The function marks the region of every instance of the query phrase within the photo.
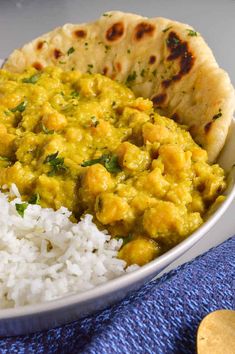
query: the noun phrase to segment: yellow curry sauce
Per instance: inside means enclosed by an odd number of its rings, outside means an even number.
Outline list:
[[[207,153],[193,141],[185,127],[180,126],[170,119],[161,116],[154,111],[151,100],[136,97],[127,87],[99,74],[81,74],[75,71],[65,72],[57,68],[47,68],[40,72],[30,67],[24,74],[16,74],[0,71],[0,186],[16,183],[25,201],[40,202],[41,206],[57,209],[64,206],[71,210],[78,220],[84,213],[92,213],[99,228],[106,229],[115,237],[123,237],[125,241],[119,255],[129,264],[136,263],[143,265],[179,242],[201,225],[208,209],[225,187],[223,170],[217,165],[210,166],[207,162]]]

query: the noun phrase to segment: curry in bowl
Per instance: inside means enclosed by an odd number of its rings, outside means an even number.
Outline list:
[[[101,230],[105,229],[115,238],[122,238],[124,242],[118,256],[129,264],[144,265],[183,240],[203,223],[212,204],[222,199],[221,194],[226,186],[223,170],[216,164],[211,165],[207,163],[207,152],[194,142],[186,126],[180,125],[168,118],[160,115],[155,111],[151,100],[135,96],[128,86],[128,79],[125,85],[99,74],[82,74],[78,71],[64,71],[57,67],[49,67],[39,71],[31,67],[20,74],[0,71],[0,186],[9,186],[14,183],[18,187],[23,199],[27,202],[39,203],[43,207],[58,209],[63,206],[72,211],[72,220],[79,220],[84,214],[92,214],[94,221]]]

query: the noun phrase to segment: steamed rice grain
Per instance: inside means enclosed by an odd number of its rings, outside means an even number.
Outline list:
[[[38,205],[28,205],[23,217],[18,214],[15,204],[22,203],[17,187],[13,185],[9,194],[17,197],[9,202],[9,196],[0,192],[0,308],[15,307],[30,304],[34,304],[55,299],[60,297],[85,291],[136,268],[132,266],[126,270],[124,261],[117,258],[117,253],[123,241],[113,239],[104,231],[100,231],[92,221],[92,216],[87,214],[81,221],[74,225],[69,219],[71,213],[63,207],[56,211],[46,208],[42,208]]]

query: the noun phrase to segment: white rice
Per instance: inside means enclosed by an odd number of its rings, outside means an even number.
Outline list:
[[[42,208],[38,205],[28,205],[23,218],[17,213],[15,203],[22,203],[17,187],[12,185],[10,194],[17,197],[10,202],[7,195],[0,192],[0,308],[16,307],[28,304],[34,304],[51,300],[71,294],[82,292],[123,274],[127,271],[135,270],[137,266],[133,266],[125,270],[125,261],[116,258],[117,252],[122,245],[122,240],[111,239],[107,232],[101,232],[92,221],[92,215],[87,215],[76,225],[69,220],[70,212],[64,206],[57,211],[46,208]]]

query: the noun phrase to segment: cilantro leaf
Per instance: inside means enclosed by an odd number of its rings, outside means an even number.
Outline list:
[[[48,127],[47,129],[43,123],[42,124],[42,129],[44,133],[49,135],[54,134],[54,130],[49,130]]]
[[[126,84],[131,83],[129,82],[135,81],[137,76],[136,71],[134,71],[130,74],[129,74],[126,80]]]
[[[191,29],[187,29],[188,33],[188,37],[189,36],[193,37],[198,35],[199,34],[195,31]]]
[[[52,176],[59,172],[63,172],[67,171],[67,167],[64,164],[64,158],[60,157],[57,157],[59,153],[58,150],[56,153],[49,155],[48,155],[44,161],[44,164],[48,163],[51,167],[51,169],[48,173],[48,176]]]
[[[9,158],[2,156],[0,156],[0,161],[9,161]]]
[[[29,83],[34,84],[39,80],[40,76],[40,74],[36,74],[32,75],[32,76],[28,78],[25,78],[21,81],[24,83]]]
[[[74,98],[79,97],[79,92],[75,91],[72,91],[70,95],[73,99]]]
[[[37,192],[36,194],[32,195],[28,202],[30,204],[39,204],[40,200],[40,196]]]
[[[161,31],[164,33],[165,33],[173,27],[171,26],[168,27]]]
[[[75,50],[74,47],[70,47],[67,52],[67,54],[68,56],[72,54]]]
[[[110,172],[112,173],[116,173],[121,172],[121,169],[118,162],[118,157],[115,155],[111,155],[113,156],[109,156],[106,160],[104,164],[105,168]]]
[[[23,101],[18,105],[14,108],[10,110],[11,112],[16,113],[14,112],[18,112],[22,113],[26,108],[27,104],[27,100],[26,100],[24,101]]]
[[[15,206],[16,210],[18,213],[22,218],[24,217],[24,213],[28,206],[28,203],[22,203],[20,204],[16,203]]]
[[[100,157],[100,158],[88,160],[83,162],[81,165],[83,167],[91,166],[95,164],[101,164],[106,168],[108,172],[112,173],[116,173],[121,172],[121,169],[118,162],[118,158],[116,155],[106,154],[105,154]]]

